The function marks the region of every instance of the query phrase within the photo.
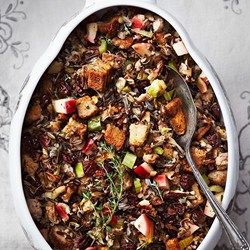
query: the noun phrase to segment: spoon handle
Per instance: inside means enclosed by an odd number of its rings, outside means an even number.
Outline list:
[[[213,209],[214,212],[219,220],[225,231],[233,248],[233,249],[246,250],[250,249],[250,247],[247,241],[243,235],[239,232],[239,230],[234,223],[227,214],[226,212],[218,202],[215,198],[213,194],[208,187],[200,173],[196,167],[194,162],[192,159],[190,151],[190,147],[188,146],[185,151],[186,151],[186,156],[187,160],[191,167],[194,175],[203,192],[210,204]]]

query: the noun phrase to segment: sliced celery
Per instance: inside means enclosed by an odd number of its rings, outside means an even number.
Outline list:
[[[167,101],[171,101],[173,97],[175,90],[175,89],[172,90],[164,93],[164,97]]]
[[[136,193],[139,193],[141,191],[142,185],[141,187],[141,182],[139,178],[136,178],[134,181],[134,185]]]
[[[160,147],[156,147],[153,149],[154,153],[155,153],[159,155],[162,155],[164,151],[163,148]]]
[[[209,184],[209,180],[207,175],[203,174],[202,176],[207,185]]]
[[[179,241],[179,245],[181,250],[183,250],[187,248],[193,241],[193,236],[191,236],[193,235],[189,236]]]
[[[101,121],[101,117],[99,116],[95,117],[94,117],[88,121],[88,130],[91,132],[98,131],[102,130]]]
[[[123,165],[131,169],[133,168],[137,158],[137,156],[129,152],[127,152],[122,162]]]
[[[75,171],[77,178],[80,178],[84,176],[85,175],[84,172],[83,165],[80,161],[79,163],[77,163],[75,167]]]
[[[177,68],[175,66],[173,61],[171,61],[168,63],[168,67],[176,71],[177,71]]]
[[[107,50],[107,41],[105,39],[101,39],[101,43],[99,47],[99,53],[101,54],[106,52]]]
[[[164,81],[162,80],[156,79],[156,81],[155,79],[147,89],[147,94],[152,97],[155,98],[157,97],[164,92],[167,86],[166,85]]]
[[[221,186],[217,185],[211,185],[209,188],[211,192],[219,193],[224,191],[224,190]]]

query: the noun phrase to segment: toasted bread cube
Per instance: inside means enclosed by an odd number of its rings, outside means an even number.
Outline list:
[[[79,117],[84,118],[82,119],[88,118],[94,115],[98,112],[98,108],[95,104],[91,97],[87,96],[85,96],[83,97],[78,99],[76,102],[77,109]]]
[[[119,25],[119,16],[115,16],[108,22],[99,22],[98,25],[98,31],[102,34],[106,34],[104,35],[110,34],[108,35],[113,35],[118,31]]]
[[[209,180],[214,184],[222,186],[225,186],[226,182],[227,175],[227,171],[225,170],[221,171],[215,170],[217,171],[213,171],[210,173],[208,175]]]
[[[196,199],[194,200],[192,200],[192,204],[195,206],[197,206],[203,203],[204,201],[203,196],[201,194],[199,187],[197,183],[194,183],[192,186],[192,190],[194,191]]]
[[[186,122],[186,120],[184,112],[183,113],[182,109],[179,109],[175,116],[172,119],[171,117],[170,123],[174,131],[177,135],[181,135],[185,134],[187,125]]]
[[[165,106],[166,112],[166,114],[170,117],[174,117],[182,106],[182,100],[180,98],[176,97]]]
[[[42,110],[40,104],[36,103],[34,105],[29,108],[25,118],[25,122],[28,124],[30,124],[40,119],[42,114]]]
[[[174,239],[169,239],[166,243],[166,249],[169,250],[181,250],[178,239],[176,238],[172,238]]]
[[[191,151],[192,158],[198,168],[202,166],[204,161],[206,157],[206,151],[204,149],[200,149],[195,147],[193,147],[192,146]]]
[[[112,124],[108,124],[105,132],[104,137],[105,141],[110,145],[113,145],[117,150],[121,149],[125,141],[125,131],[122,130]]]
[[[121,49],[127,49],[131,47],[133,43],[133,39],[132,37],[128,37],[124,39],[121,39],[117,37],[116,37],[112,39],[112,43],[116,46]]]
[[[147,125],[140,123],[138,124],[131,124],[129,128],[129,133],[130,131],[129,138],[129,144],[133,146],[139,146],[143,145],[146,139],[148,132],[148,125]]]
[[[64,133],[64,137],[67,139],[74,135],[77,135],[82,139],[85,134],[86,130],[87,130],[87,126],[84,124],[77,121],[72,118],[70,118],[68,124],[63,128],[62,132]]]
[[[108,63],[103,62],[101,59],[96,59],[96,60],[89,64],[83,66],[83,72],[86,83],[88,87],[93,89],[97,91],[103,92],[105,90],[107,82],[109,81],[110,77],[111,69],[111,65]]]

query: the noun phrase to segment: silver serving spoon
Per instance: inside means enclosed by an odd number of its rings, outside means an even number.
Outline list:
[[[213,194],[208,187],[200,173],[196,167],[194,162],[191,156],[190,149],[191,143],[194,133],[196,129],[197,119],[197,113],[196,109],[191,93],[187,84],[180,74],[171,68],[168,67],[168,75],[169,79],[174,79],[174,82],[176,90],[176,95],[182,99],[183,103],[183,111],[185,112],[187,123],[187,130],[185,134],[176,139],[177,143],[183,148],[188,162],[192,169],[194,175],[203,192],[213,209],[215,213],[227,235],[231,244],[234,249],[240,249],[245,250],[250,249],[249,245],[247,241],[243,235],[239,231],[239,230],[234,223],[230,218],[222,207],[215,198]]]

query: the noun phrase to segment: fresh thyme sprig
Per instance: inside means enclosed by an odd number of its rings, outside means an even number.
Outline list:
[[[115,150],[113,146],[109,146],[104,142],[100,142],[100,146],[102,150],[107,152],[113,155],[113,157],[110,161],[109,163],[113,170],[113,176],[112,174],[108,172],[103,163],[100,162],[99,165],[103,168],[105,172],[110,185],[109,185],[111,197],[109,198],[109,202],[111,206],[112,212],[105,224],[107,225],[111,220],[113,215],[117,209],[119,203],[122,196],[123,190],[123,185],[124,169],[121,163],[121,159],[120,158],[115,152]]]

